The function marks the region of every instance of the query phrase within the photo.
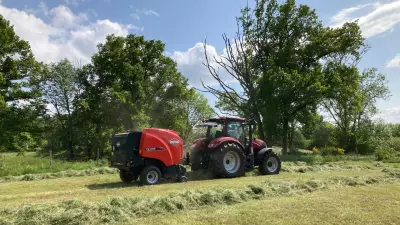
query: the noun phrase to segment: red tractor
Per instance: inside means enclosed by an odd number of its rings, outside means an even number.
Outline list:
[[[281,164],[280,158],[273,152],[272,148],[268,148],[266,142],[252,137],[252,130],[254,130],[255,125],[254,121],[246,122],[244,118],[230,117],[221,117],[206,120],[198,127],[207,127],[207,132],[206,137],[195,140],[186,156],[187,164],[191,164],[191,171],[202,170],[206,170],[211,171],[214,177],[223,177],[230,178],[244,176],[246,171],[254,169],[256,165],[262,175],[278,174],[280,172]]]
[[[147,128],[140,131],[116,134],[112,138],[112,154],[109,160],[109,166],[120,169],[120,177],[122,181],[126,183],[134,181],[140,177],[140,183],[144,185],[153,185],[159,183],[161,178],[174,178],[180,182],[187,182],[186,170],[180,163],[183,157],[183,141],[176,131],[164,129],[152,128]]]

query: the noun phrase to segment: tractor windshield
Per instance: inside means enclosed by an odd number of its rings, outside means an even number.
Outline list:
[[[245,136],[242,123],[240,122],[229,122],[227,126],[227,134],[231,137],[235,138],[236,139],[240,141],[238,142],[244,143],[245,137]]]

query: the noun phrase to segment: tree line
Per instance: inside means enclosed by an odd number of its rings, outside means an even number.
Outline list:
[[[375,68],[359,68],[359,63],[369,48],[356,21],[346,23],[337,28],[325,27],[318,18],[316,11],[305,5],[297,5],[295,0],[287,0],[280,4],[275,0],[255,0],[255,8],[245,7],[236,19],[239,28],[234,39],[224,34],[225,52],[222,57],[209,57],[205,43],[205,64],[211,76],[219,83],[219,87],[203,85],[203,91],[211,93],[218,99],[216,107],[226,115],[230,114],[254,119],[257,123],[257,137],[266,141],[271,146],[282,146],[282,154],[295,153],[297,148],[308,148],[341,147],[347,152],[362,153],[377,153],[386,159],[400,151],[400,126],[373,121],[373,116],[377,114],[376,101],[390,97],[385,76]],[[175,62],[163,54],[166,45],[159,40],[147,40],[143,37],[130,34],[125,37],[109,35],[104,43],[98,45],[98,50],[91,58],[90,63],[84,65],[64,59],[54,63],[45,63],[37,61],[31,51],[29,43],[19,38],[8,21],[0,16],[0,150],[22,152],[32,150],[45,152],[51,150],[57,154],[65,154],[70,159],[89,159],[105,156],[110,149],[109,140],[113,133],[150,127],[159,127],[177,130],[189,144],[194,137],[193,126],[202,118],[216,115],[206,98],[196,88],[190,88],[188,81],[178,70]],[[241,87],[235,88],[224,81],[219,69],[231,75]],[[322,116],[323,111],[332,121]]]

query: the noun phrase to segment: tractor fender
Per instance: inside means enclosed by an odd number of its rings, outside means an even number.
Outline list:
[[[205,145],[203,141],[207,138],[198,138],[200,139],[196,139],[192,144],[191,149],[197,148],[200,149],[204,149],[205,147]]]
[[[257,163],[257,164],[262,161],[264,156],[265,156],[266,153],[271,152],[272,152],[273,149],[271,148],[264,148],[260,150],[255,157],[255,163]]]
[[[220,146],[221,144],[226,143],[234,143],[238,145],[243,151],[244,149],[244,148],[240,142],[236,139],[231,137],[221,137],[216,139],[215,139],[211,141],[208,145],[208,149],[214,149]]]

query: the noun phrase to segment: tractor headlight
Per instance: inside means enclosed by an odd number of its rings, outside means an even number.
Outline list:
[[[117,142],[116,144],[116,148],[117,146],[119,149],[120,145],[120,142]]]

